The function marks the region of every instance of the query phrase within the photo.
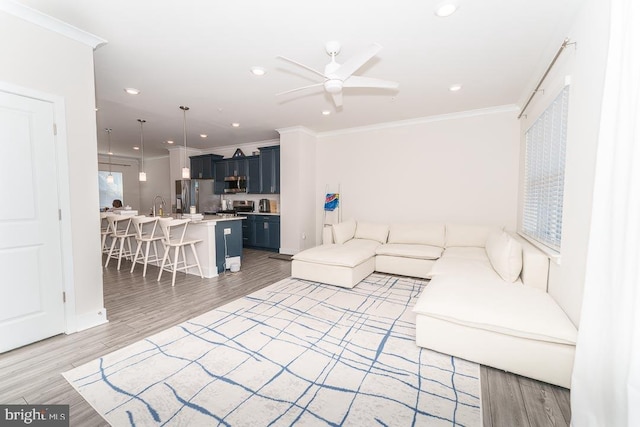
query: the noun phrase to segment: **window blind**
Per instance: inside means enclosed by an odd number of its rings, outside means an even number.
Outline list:
[[[561,92],[526,132],[525,172],[524,187],[524,203],[521,232],[527,236],[558,252],[561,246],[565,162],[567,127],[569,86],[565,86]]]

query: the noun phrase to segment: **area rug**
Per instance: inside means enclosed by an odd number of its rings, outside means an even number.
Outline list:
[[[479,368],[477,364],[417,347],[415,343],[415,319],[411,310],[426,281],[373,274],[352,289],[348,289],[289,278],[193,319],[62,374],[69,382],[112,426],[170,425],[175,426],[287,426],[291,425],[372,426],[402,426],[419,425],[476,426],[481,424]]]

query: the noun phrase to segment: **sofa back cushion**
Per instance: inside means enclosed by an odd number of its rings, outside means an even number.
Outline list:
[[[384,224],[379,224],[362,222],[358,222],[356,228],[354,237],[358,239],[365,239],[377,241],[381,243],[386,243],[389,231],[388,225]]]
[[[389,234],[387,243],[398,244],[417,244],[444,247],[445,243],[445,229],[444,224],[432,223],[419,223],[414,224],[392,224],[389,229]]]
[[[356,229],[356,221],[352,219],[336,224],[332,224],[333,234],[333,239],[334,243],[338,244],[342,244],[350,240],[354,237]]]
[[[490,262],[495,271],[499,274],[502,279],[508,282],[515,282],[518,278],[522,270],[522,245],[503,231],[494,231],[488,237],[485,245],[485,249]]]
[[[446,224],[446,247],[484,247],[487,239],[490,233],[498,229],[497,227],[473,225]]]

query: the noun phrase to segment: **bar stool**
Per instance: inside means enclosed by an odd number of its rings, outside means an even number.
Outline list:
[[[158,221],[157,217],[136,216],[131,219],[132,224],[134,228],[135,236],[137,243],[136,249],[133,257],[133,261],[131,269],[132,274],[135,268],[139,254],[144,266],[143,269],[143,277],[146,277],[147,266],[149,262],[159,262],[161,259],[158,251],[157,242],[163,239],[162,231],[157,227]],[[149,255],[150,247],[153,243],[154,252],[152,256]],[[146,245],[143,253],[143,244],[147,244]]]
[[[107,216],[112,232],[112,240],[105,267],[107,267],[112,257],[118,259],[118,263],[117,270],[120,270],[122,258],[132,258],[133,253],[130,239],[135,237],[135,232],[131,226],[131,221],[132,217],[128,215],[121,215],[115,214]],[[114,254],[114,249],[119,241],[119,248],[117,254]],[[128,247],[128,249],[126,248],[125,243]]]
[[[195,244],[201,242],[201,240],[185,238],[187,227],[191,219],[182,219],[162,218],[158,221],[163,232],[163,244],[165,248],[162,262],[157,280],[160,281],[162,273],[168,260],[168,271],[172,271],[172,286],[175,286],[175,278],[177,270],[183,270],[187,272],[189,268],[197,267],[201,278],[204,278],[195,248]],[[187,262],[185,246],[189,245],[196,263],[189,265]],[[173,262],[171,261],[170,252],[173,247],[174,249]],[[180,260],[180,254],[182,254],[182,260]]]
[[[110,246],[107,245],[107,238],[112,235],[110,224],[108,220],[108,216],[113,214],[107,212],[100,212],[101,224],[101,252],[107,254],[105,253],[109,253]]]

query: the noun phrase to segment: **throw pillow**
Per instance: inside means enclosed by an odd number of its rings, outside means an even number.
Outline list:
[[[333,235],[334,243],[338,244],[342,244],[352,239],[354,236],[356,229],[356,220],[351,219],[340,223],[332,225],[333,231]]]
[[[365,239],[377,241],[384,244],[387,240],[389,229],[388,225],[380,224],[358,222],[355,233],[355,238],[361,239]]]
[[[495,271],[499,274],[502,279],[508,282],[515,282],[518,278],[522,269],[522,245],[503,231],[495,231],[490,234],[485,244],[485,249],[490,262]]]

